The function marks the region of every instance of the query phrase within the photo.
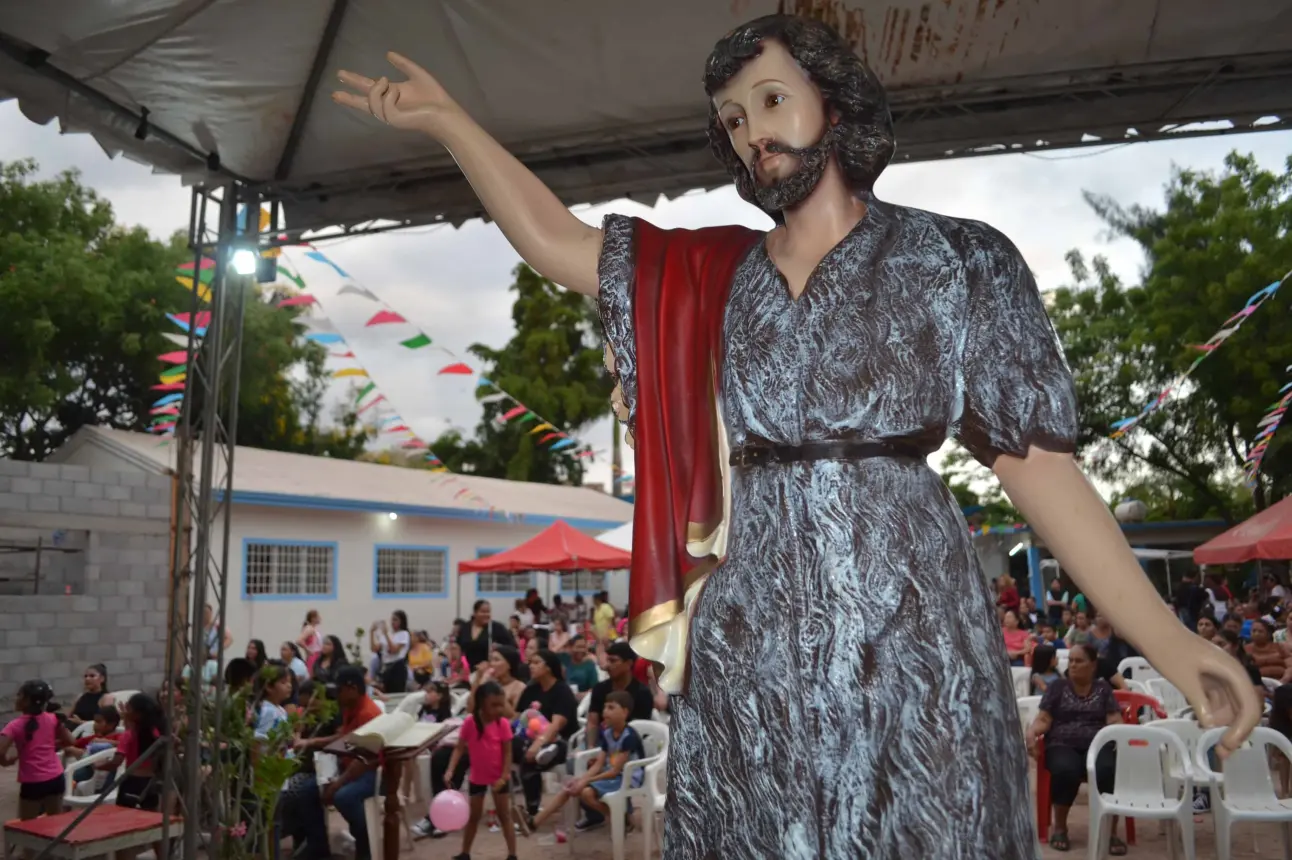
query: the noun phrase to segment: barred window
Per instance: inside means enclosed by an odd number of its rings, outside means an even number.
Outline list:
[[[406,548],[378,548],[376,562],[376,594],[446,594],[447,551],[440,549]]]
[[[520,594],[535,586],[535,573],[477,573],[477,584],[476,589],[478,594]]]
[[[562,594],[573,593],[589,594],[605,590],[605,572],[579,571],[568,573],[561,573],[560,588]]]
[[[336,547],[332,544],[304,543],[275,543],[250,541],[245,545],[244,564],[244,579],[245,593],[249,596],[266,595],[331,595],[333,591],[333,577]]]

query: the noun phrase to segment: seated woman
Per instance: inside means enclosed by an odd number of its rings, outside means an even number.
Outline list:
[[[1281,684],[1292,683],[1292,649],[1287,645],[1273,641],[1273,626],[1263,618],[1255,618],[1250,621],[1250,643],[1244,648],[1262,677],[1277,680]]]
[[[1067,677],[1048,684],[1041,701],[1038,715],[1026,733],[1028,749],[1035,755],[1037,739],[1044,735],[1046,767],[1050,775],[1050,791],[1054,814],[1054,826],[1050,834],[1049,845],[1057,851],[1069,851],[1068,818],[1070,809],[1087,774],[1086,762],[1089,749],[1095,737],[1104,726],[1122,723],[1121,712],[1110,684],[1096,676],[1097,651],[1090,644],[1081,644],[1070,649]],[[1099,750],[1096,760],[1097,791],[1112,792],[1114,787],[1115,751],[1111,744]],[[1109,855],[1120,856],[1126,854],[1126,844],[1116,836],[1117,821],[1114,817],[1109,844]]]
[[[1003,633],[1007,654],[1010,660],[1011,666],[1018,667],[1024,666],[1032,650],[1033,642],[1031,635],[1021,627],[1019,616],[1016,610],[1007,609],[1002,616]]]

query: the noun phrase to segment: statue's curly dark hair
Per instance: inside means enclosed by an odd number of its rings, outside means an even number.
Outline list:
[[[835,150],[847,183],[859,195],[868,195],[895,152],[895,138],[886,92],[879,80],[835,29],[814,19],[784,14],[760,17],[728,33],[716,44],[706,63],[704,83],[710,102],[708,137],[712,151],[733,176],[741,198],[757,206],[754,179],[735,151],[711,98],[750,61],[761,54],[763,43],[770,39],[781,43],[822,93],[828,110],[832,109],[839,114]],[[783,220],[780,212],[768,212],[778,223]]]

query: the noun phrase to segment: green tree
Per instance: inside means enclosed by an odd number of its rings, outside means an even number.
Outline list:
[[[160,365],[156,356],[178,348],[162,334],[176,330],[164,315],[189,308],[192,294],[175,281],[175,267],[190,257],[180,236],[158,243],[142,229],[117,226],[110,205],[81,183],[75,171],[38,181],[35,161],[0,164],[0,456],[41,461],[87,423],[140,432],[148,428]],[[256,285],[245,279],[231,279],[231,287],[248,291],[239,408],[239,440],[245,445],[353,457],[361,450],[367,435],[354,416],[340,416],[334,428],[322,429],[318,418],[321,395],[312,383],[327,376],[320,346],[300,343],[289,314],[264,301]],[[302,365],[306,382],[294,383],[290,374]]]
[[[1005,496],[998,483],[989,470],[979,464],[962,448],[957,446],[949,452],[944,459],[941,475],[956,501],[968,519],[977,525],[1007,525],[1022,522],[1022,517]]]
[[[1074,284],[1052,295],[1051,313],[1075,376],[1081,408],[1080,449],[1087,469],[1123,490],[1134,490],[1145,503],[1190,516],[1217,516],[1233,522],[1289,492],[1292,451],[1283,432],[1268,449],[1260,484],[1252,495],[1240,490],[1240,469],[1261,417],[1287,379],[1284,369],[1292,362],[1292,331],[1285,323],[1289,286],[1257,312],[1198,368],[1184,388],[1127,434],[1115,440],[1108,438],[1114,421],[1137,414],[1145,402],[1174,381],[1200,353],[1192,345],[1204,343],[1252,294],[1284,275],[1292,265],[1292,158],[1281,174],[1260,169],[1253,158],[1234,153],[1219,174],[1177,169],[1166,188],[1166,208],[1122,207],[1107,197],[1086,196],[1113,235],[1131,238],[1143,249],[1147,261],[1139,284],[1128,285],[1112,274],[1105,260],[1096,256],[1089,265],[1077,250],[1068,255]]]
[[[602,363],[604,345],[595,306],[590,299],[557,286],[522,263],[515,269],[513,319],[517,333],[498,351],[477,343],[469,351],[483,362],[482,374],[559,428],[572,434],[608,413],[612,382]],[[484,414],[472,440],[453,432],[442,435],[431,445],[433,452],[452,470],[486,476],[536,482],[581,484],[584,464],[570,448],[555,452],[537,442],[542,436],[530,433],[536,422],[511,421],[499,424],[498,417],[514,405],[507,401],[484,404]]]

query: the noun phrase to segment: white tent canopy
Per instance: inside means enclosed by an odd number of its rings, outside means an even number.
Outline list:
[[[810,10],[835,24],[888,85],[898,129],[898,159],[919,159],[1158,137],[1183,123],[1228,120],[1234,129],[1285,127],[1292,111],[1292,12],[1286,0],[1171,0],[948,0],[944,2],[847,0],[654,0],[650,2],[469,0],[46,0],[0,3],[0,99],[18,98],[27,117],[93,135],[106,148],[196,181],[240,178],[286,204],[287,224],[293,231],[383,218],[409,223],[474,218],[480,208],[445,152],[420,136],[378,129],[374,120],[339,110],[329,99],[338,67],[382,75],[386,50],[400,51],[429,67],[464,106],[570,204],[637,195],[641,199],[729,182],[705,143],[706,107],[700,81],[704,59],[718,37],[746,19],[778,11]]]
[[[622,525],[597,536],[597,540],[613,547],[632,552],[633,524],[631,520]]]

